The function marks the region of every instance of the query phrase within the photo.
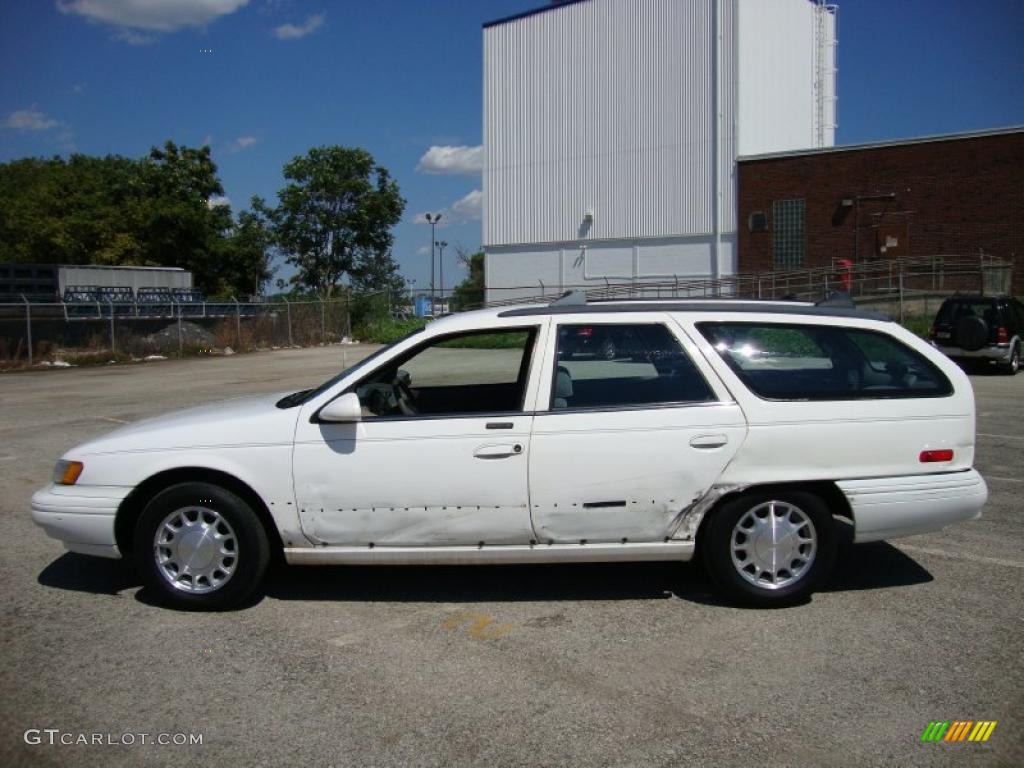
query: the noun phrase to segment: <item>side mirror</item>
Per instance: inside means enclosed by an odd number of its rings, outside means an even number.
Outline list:
[[[319,411],[318,418],[321,422],[341,423],[361,422],[362,410],[357,393],[349,392],[332,401]]]

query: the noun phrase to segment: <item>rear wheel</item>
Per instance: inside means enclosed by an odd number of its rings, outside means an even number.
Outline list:
[[[1016,374],[1020,368],[1020,344],[1018,343],[1014,345],[1009,361],[1001,366],[1003,373],[1012,376]]]
[[[725,593],[743,603],[765,607],[788,605],[804,600],[830,572],[835,558],[837,538],[835,525],[827,508],[818,496],[804,491],[781,491],[765,490],[748,492],[727,501],[715,512],[702,533],[703,540],[699,542],[705,564],[712,578]]]
[[[165,602],[178,607],[196,610],[218,610],[236,606],[251,594],[261,582],[269,562],[270,550],[266,533],[259,519],[246,502],[226,489],[206,483],[183,483],[164,490],[152,499],[143,511],[136,526],[134,538],[134,554],[140,571]]]

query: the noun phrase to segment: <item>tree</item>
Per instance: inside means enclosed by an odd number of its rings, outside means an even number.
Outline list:
[[[259,211],[254,198],[254,211],[240,211],[230,232],[220,245],[217,255],[221,293],[230,293],[237,296],[262,293],[262,287],[272,276],[274,271],[270,265],[270,254],[273,238],[266,219]]]
[[[397,184],[385,168],[376,164],[371,154],[363,149],[329,146],[311,149],[305,156],[298,156],[284,166],[283,175],[289,183],[279,191],[279,204],[275,209],[266,211],[273,222],[276,244],[287,261],[299,269],[293,280],[327,297],[346,274],[358,280],[361,274],[380,276],[388,271],[380,263],[388,258],[393,239],[391,229],[401,218],[405,205]]]
[[[27,158],[0,165],[0,260],[27,263],[99,264],[130,266],[176,266],[192,271],[196,285],[209,294],[247,294],[269,277],[268,256],[270,237],[267,224],[257,211],[241,214],[236,222],[228,205],[211,204],[211,198],[224,192],[208,147],[194,149],[166,142],[161,149],[154,147],[146,158],[134,159],[118,156],[92,157],[75,153],[68,158]]]
[[[178,266],[191,271],[197,285],[209,293],[221,292],[223,280],[219,258],[223,241],[233,224],[230,207],[223,204],[211,204],[211,199],[224,193],[208,145],[197,149],[181,147],[168,140],[162,149],[154,148],[140,166],[141,182],[144,188],[145,202],[139,221],[145,263],[166,266]]]
[[[469,309],[478,308],[483,305],[485,294],[485,270],[484,251],[479,251],[472,254],[467,254],[466,250],[460,246],[456,246],[458,261],[468,269],[468,275],[453,291],[451,299],[451,306],[454,311],[461,311]]]

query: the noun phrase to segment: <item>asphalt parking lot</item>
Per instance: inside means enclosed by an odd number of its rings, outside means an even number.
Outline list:
[[[777,611],[738,609],[719,602],[697,563],[453,568],[279,568],[270,575],[266,597],[243,611],[192,615],[155,606],[126,565],[67,553],[29,521],[29,496],[48,479],[55,459],[72,445],[124,422],[233,395],[301,389],[316,384],[369,350],[332,347],[219,358],[6,375],[0,378],[0,649],[0,765],[89,765],[182,764],[386,766],[431,765],[1023,765],[1024,757],[1024,539],[1020,499],[1024,491],[1024,376],[972,375],[978,401],[978,466],[992,494],[983,519],[927,536],[853,547],[839,564],[831,586],[803,606]],[[25,744],[27,729],[54,729],[73,734],[202,734],[203,745],[75,745]],[[920,743],[921,734],[931,720],[998,720],[987,743]]]

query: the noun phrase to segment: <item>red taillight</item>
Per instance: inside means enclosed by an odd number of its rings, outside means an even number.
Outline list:
[[[999,326],[997,329],[997,343],[1003,344],[1004,343],[1008,343],[1009,339],[1007,328],[1003,326]]]
[[[921,452],[919,458],[921,463],[944,462],[953,461],[954,451],[951,449],[940,449],[938,450],[926,450]]]
[[[593,329],[590,327],[582,327],[577,330],[577,335],[581,337],[590,338],[593,333]]]

